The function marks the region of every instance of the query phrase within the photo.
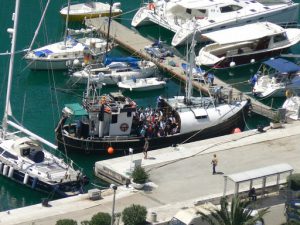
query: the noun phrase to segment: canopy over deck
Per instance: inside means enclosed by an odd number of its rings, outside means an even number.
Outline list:
[[[263,62],[263,64],[267,65],[272,68],[282,73],[291,73],[295,72],[300,71],[300,66],[292,62],[282,58],[278,58],[276,59],[271,59]]]
[[[269,177],[277,175],[277,185],[279,185],[279,182],[280,174],[287,173],[289,172],[291,174],[293,170],[293,167],[288,164],[284,163],[281,164],[278,164],[270,166],[260,168],[246,171],[225,176],[224,177],[225,180],[224,185],[224,196],[226,195],[227,183],[228,179],[234,182],[235,184],[235,196],[239,191],[239,185],[240,183],[250,181],[250,186],[249,191],[252,187],[252,184],[253,180],[259,179],[263,179],[262,189],[264,190],[266,183],[266,178]]]
[[[220,44],[226,44],[256,40],[261,38],[278,34],[285,32],[285,29],[275,24],[268,22],[259,22],[257,23],[249,24],[241,26],[225,29],[207,33],[202,34],[202,36]],[[231,34],[236,34],[234,35]]]

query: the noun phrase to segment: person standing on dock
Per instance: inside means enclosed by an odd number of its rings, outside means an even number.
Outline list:
[[[143,150],[144,155],[144,159],[147,159],[147,154],[149,147],[149,142],[147,137],[145,137],[144,141],[145,139]]]
[[[215,153],[211,162],[213,170],[213,175],[216,174],[216,167],[218,163],[218,160],[216,155]]]

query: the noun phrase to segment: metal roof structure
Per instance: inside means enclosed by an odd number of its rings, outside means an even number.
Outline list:
[[[227,176],[228,178],[229,179],[236,183],[239,183],[256,179],[259,179],[265,177],[276,175],[280,173],[283,173],[288,172],[293,170],[293,168],[288,164],[284,163],[282,164],[278,164],[261,168],[256,169],[238,173],[232,174]]]
[[[227,185],[227,181],[230,180],[234,182],[235,184],[235,190],[234,194],[237,195],[239,192],[239,184],[245,182],[250,182],[250,186],[249,191],[252,187],[253,181],[258,179],[262,179],[262,194],[264,194],[264,190],[266,185],[266,181],[267,177],[276,176],[277,176],[277,180],[276,185],[279,186],[279,182],[280,174],[286,173],[290,173],[290,175],[293,171],[293,167],[290,165],[286,163],[280,163],[282,164],[278,164],[260,168],[255,169],[237,173],[224,176],[224,191],[223,195],[225,196],[226,195]]]

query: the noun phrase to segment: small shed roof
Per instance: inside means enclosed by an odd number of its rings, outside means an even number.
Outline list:
[[[242,172],[229,175],[227,177],[234,182],[237,183],[248,181],[260,178],[274,175],[286,172],[292,171],[294,169],[289,164],[283,163],[282,164],[278,164],[261,168],[250,170]]]

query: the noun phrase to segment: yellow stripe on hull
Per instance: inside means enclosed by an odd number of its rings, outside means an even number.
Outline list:
[[[82,21],[86,18],[87,19],[101,17],[107,17],[109,16],[109,12],[105,12],[103,13],[99,13],[87,14],[73,15],[69,15],[69,21],[76,22]],[[121,12],[114,12],[113,11],[112,16],[116,16],[121,14]],[[67,16],[65,15],[61,15],[66,19]]]

